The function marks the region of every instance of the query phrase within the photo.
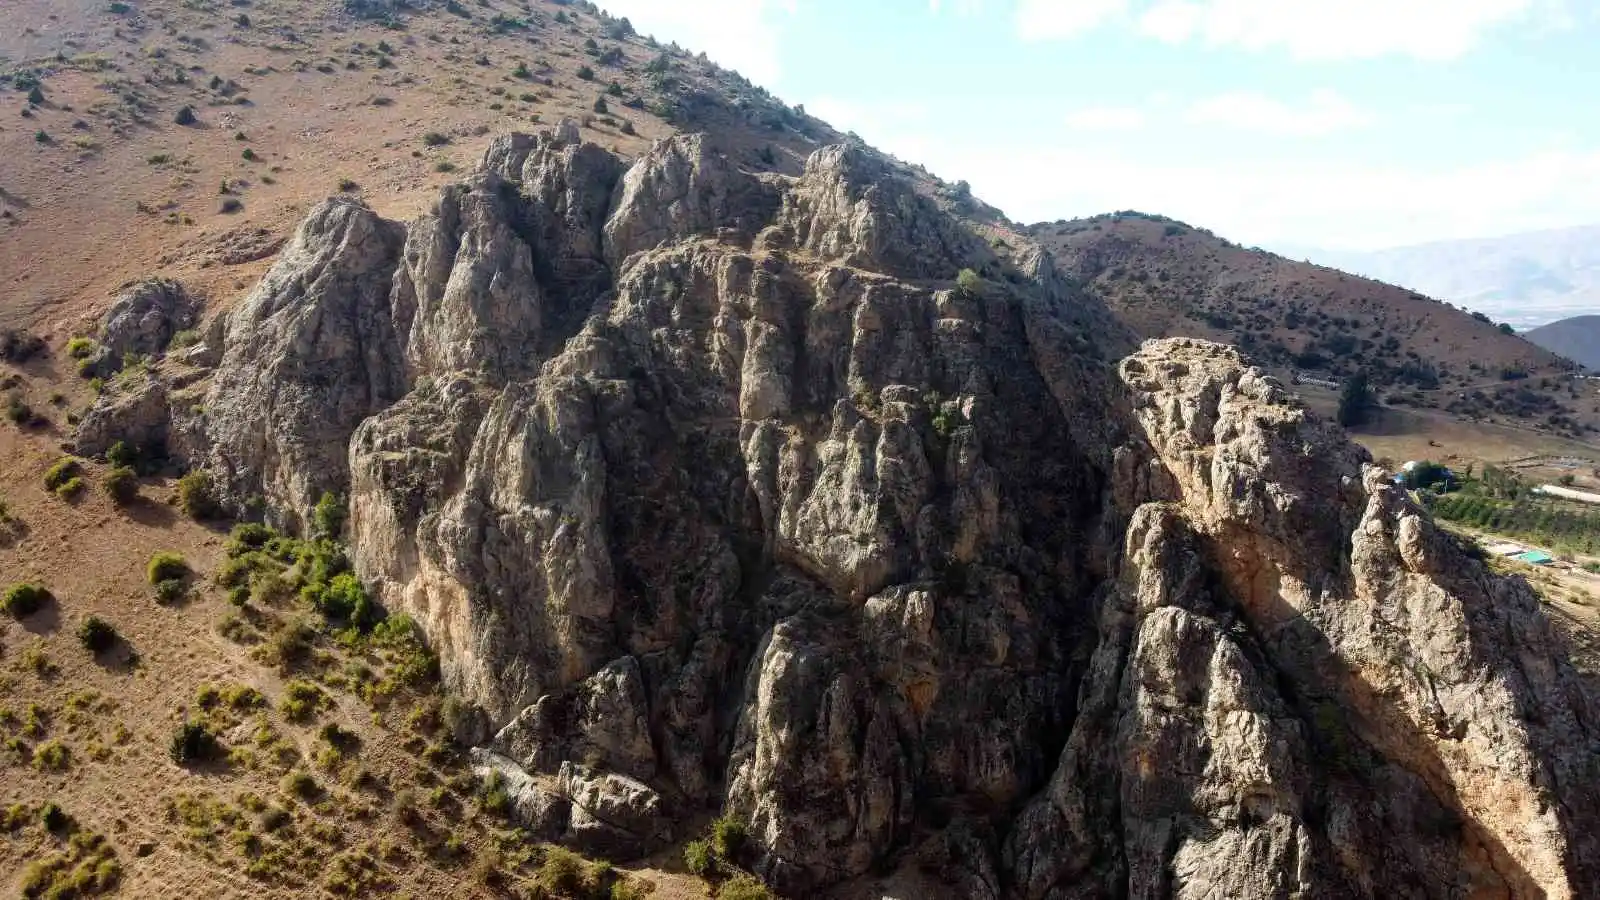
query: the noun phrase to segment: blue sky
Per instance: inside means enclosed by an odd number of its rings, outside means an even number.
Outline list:
[[[675,0],[612,0],[603,6],[632,20],[639,30],[708,54],[831,123],[950,180],[968,179],[978,194],[1021,222],[1065,218],[1129,208],[1172,215],[1244,243],[1279,248],[1369,249],[1600,222],[1600,11],[1593,0]]]

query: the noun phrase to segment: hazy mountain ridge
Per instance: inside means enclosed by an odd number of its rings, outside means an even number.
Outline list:
[[[1525,335],[1528,340],[1553,352],[1573,360],[1591,370],[1600,370],[1600,315],[1588,315],[1565,319],[1536,328]]]
[[[1524,330],[1574,315],[1600,310],[1600,224],[1581,227],[1523,233],[1501,237],[1440,242],[1368,252],[1303,250],[1296,253],[1316,262],[1416,290],[1479,311]]]

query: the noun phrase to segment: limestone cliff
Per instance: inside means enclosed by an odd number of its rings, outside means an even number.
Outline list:
[[[478,712],[463,738],[515,788],[517,813],[536,834],[620,857],[682,838],[680,823],[717,809],[748,823],[751,867],[786,891],[820,889],[898,866],[922,867],[954,897],[1579,897],[1600,895],[1600,724],[1525,584],[1495,577],[1373,470],[1362,451],[1225,347],[1174,340],[1142,348],[1025,240],[980,232],[898,165],[857,144],[819,149],[797,177],[743,171],[703,136],[675,136],[631,163],[563,132],[497,139],[478,173],[445,189],[430,214],[403,228],[346,199],[318,206],[261,285],[194,352],[102,400],[80,438],[96,447],[117,433],[158,434],[191,464],[209,466],[239,509],[259,495],[274,522],[301,528],[323,490],[349,496],[351,556],[388,608],[412,614],[440,654],[447,685]],[[205,389],[203,414],[167,399]]]

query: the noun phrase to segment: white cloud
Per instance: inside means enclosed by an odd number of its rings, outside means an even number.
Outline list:
[[[1147,122],[1145,113],[1141,109],[1130,107],[1086,107],[1069,113],[1066,117],[1067,125],[1077,131],[1107,132],[1130,131],[1142,128]]]
[[[1600,148],[1561,149],[1451,165],[1377,165],[1325,155],[1317,160],[1298,154],[1274,160],[1245,156],[1194,158],[1171,154],[1135,156],[1123,148],[1095,148],[1060,139],[1017,141],[1012,137],[952,136],[935,110],[909,104],[884,107],[822,100],[807,106],[905,160],[924,164],[943,178],[970,180],[975,194],[1022,222],[1078,217],[1129,208],[1170,215],[1248,245],[1296,245],[1358,250],[1587,224],[1600,219]]]
[[[1138,26],[1143,33],[1169,43],[1199,42],[1212,47],[1235,47],[1254,51],[1281,49],[1300,59],[1366,58],[1392,54],[1427,60],[1456,59],[1475,47],[1489,31],[1526,18],[1535,5],[1533,0],[1301,0],[1160,0],[1141,14]]]
[[[1016,23],[1020,36],[1028,41],[1068,38],[1121,21],[1145,36],[1170,44],[1196,43],[1207,47],[1286,52],[1297,59],[1326,60],[1400,55],[1425,60],[1456,59],[1478,46],[1491,31],[1511,25],[1532,23],[1559,28],[1572,21],[1564,0],[1017,0]]]
[[[759,84],[775,87],[781,71],[781,17],[794,14],[796,0],[697,0],[693,4],[666,0],[606,0],[600,5],[611,15],[629,18],[640,34],[652,34],[664,41],[675,42],[695,52],[703,52],[721,66],[735,70]]]
[[[1313,137],[1371,125],[1373,120],[1371,116],[1334,91],[1320,90],[1312,93],[1305,103],[1292,104],[1254,92],[1233,92],[1201,100],[1193,104],[1186,113],[1186,120],[1195,124],[1218,125],[1254,132],[1286,136]]]
[[[1015,16],[1015,22],[1018,34],[1023,40],[1040,41],[1072,37],[1121,18],[1127,10],[1127,0],[1019,0]]]

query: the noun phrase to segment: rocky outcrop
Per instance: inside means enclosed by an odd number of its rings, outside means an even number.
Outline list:
[[[201,449],[235,503],[259,493],[276,521],[298,528],[322,490],[349,491],[351,561],[388,609],[410,613],[439,654],[445,685],[474,707],[475,766],[505,779],[519,817],[535,834],[622,859],[684,836],[676,824],[718,811],[748,826],[747,866],[789,891],[813,891],[901,864],[963,897],[1327,897],[1594,896],[1600,723],[1525,585],[1494,576],[1374,470],[1361,450],[1226,347],[1180,340],[1134,348],[1127,333],[1035,247],[985,239],[903,169],[858,145],[820,149],[797,178],[745,172],[700,137],[669,139],[630,165],[564,132],[494,140],[480,172],[443,190],[437,207],[406,230],[345,199],[318,206],[259,288],[187,362],[213,361]]]
[[[633,254],[695,235],[727,229],[733,238],[747,241],[770,222],[779,204],[779,186],[738,168],[729,158],[713,149],[705,135],[681,135],[657,144],[624,177],[614,211],[605,227],[606,258],[616,267]]]
[[[152,358],[164,353],[178,332],[192,328],[198,319],[199,303],[177,282],[170,279],[147,279],[127,287],[115,299],[99,330],[98,347],[93,355],[82,362],[80,369],[87,376],[110,377],[132,360]]]
[[[270,498],[273,519],[298,530],[323,492],[345,493],[349,482],[348,443],[355,424],[400,399],[406,391],[400,343],[393,329],[389,295],[405,229],[382,219],[355,199],[333,198],[314,208],[260,284],[228,318],[225,348],[206,402],[210,463],[225,498],[240,507],[251,497]]]
[[[1129,896],[1374,896],[1405,884],[1418,896],[1583,897],[1600,885],[1592,827],[1597,811],[1595,743],[1599,722],[1525,582],[1495,577],[1455,539],[1440,531],[1336,429],[1310,415],[1230,349],[1192,341],[1154,342],[1121,365],[1158,487],[1132,517],[1121,584],[1107,599],[1083,708],[1048,791],[1024,812],[1005,849],[1022,897]]]

